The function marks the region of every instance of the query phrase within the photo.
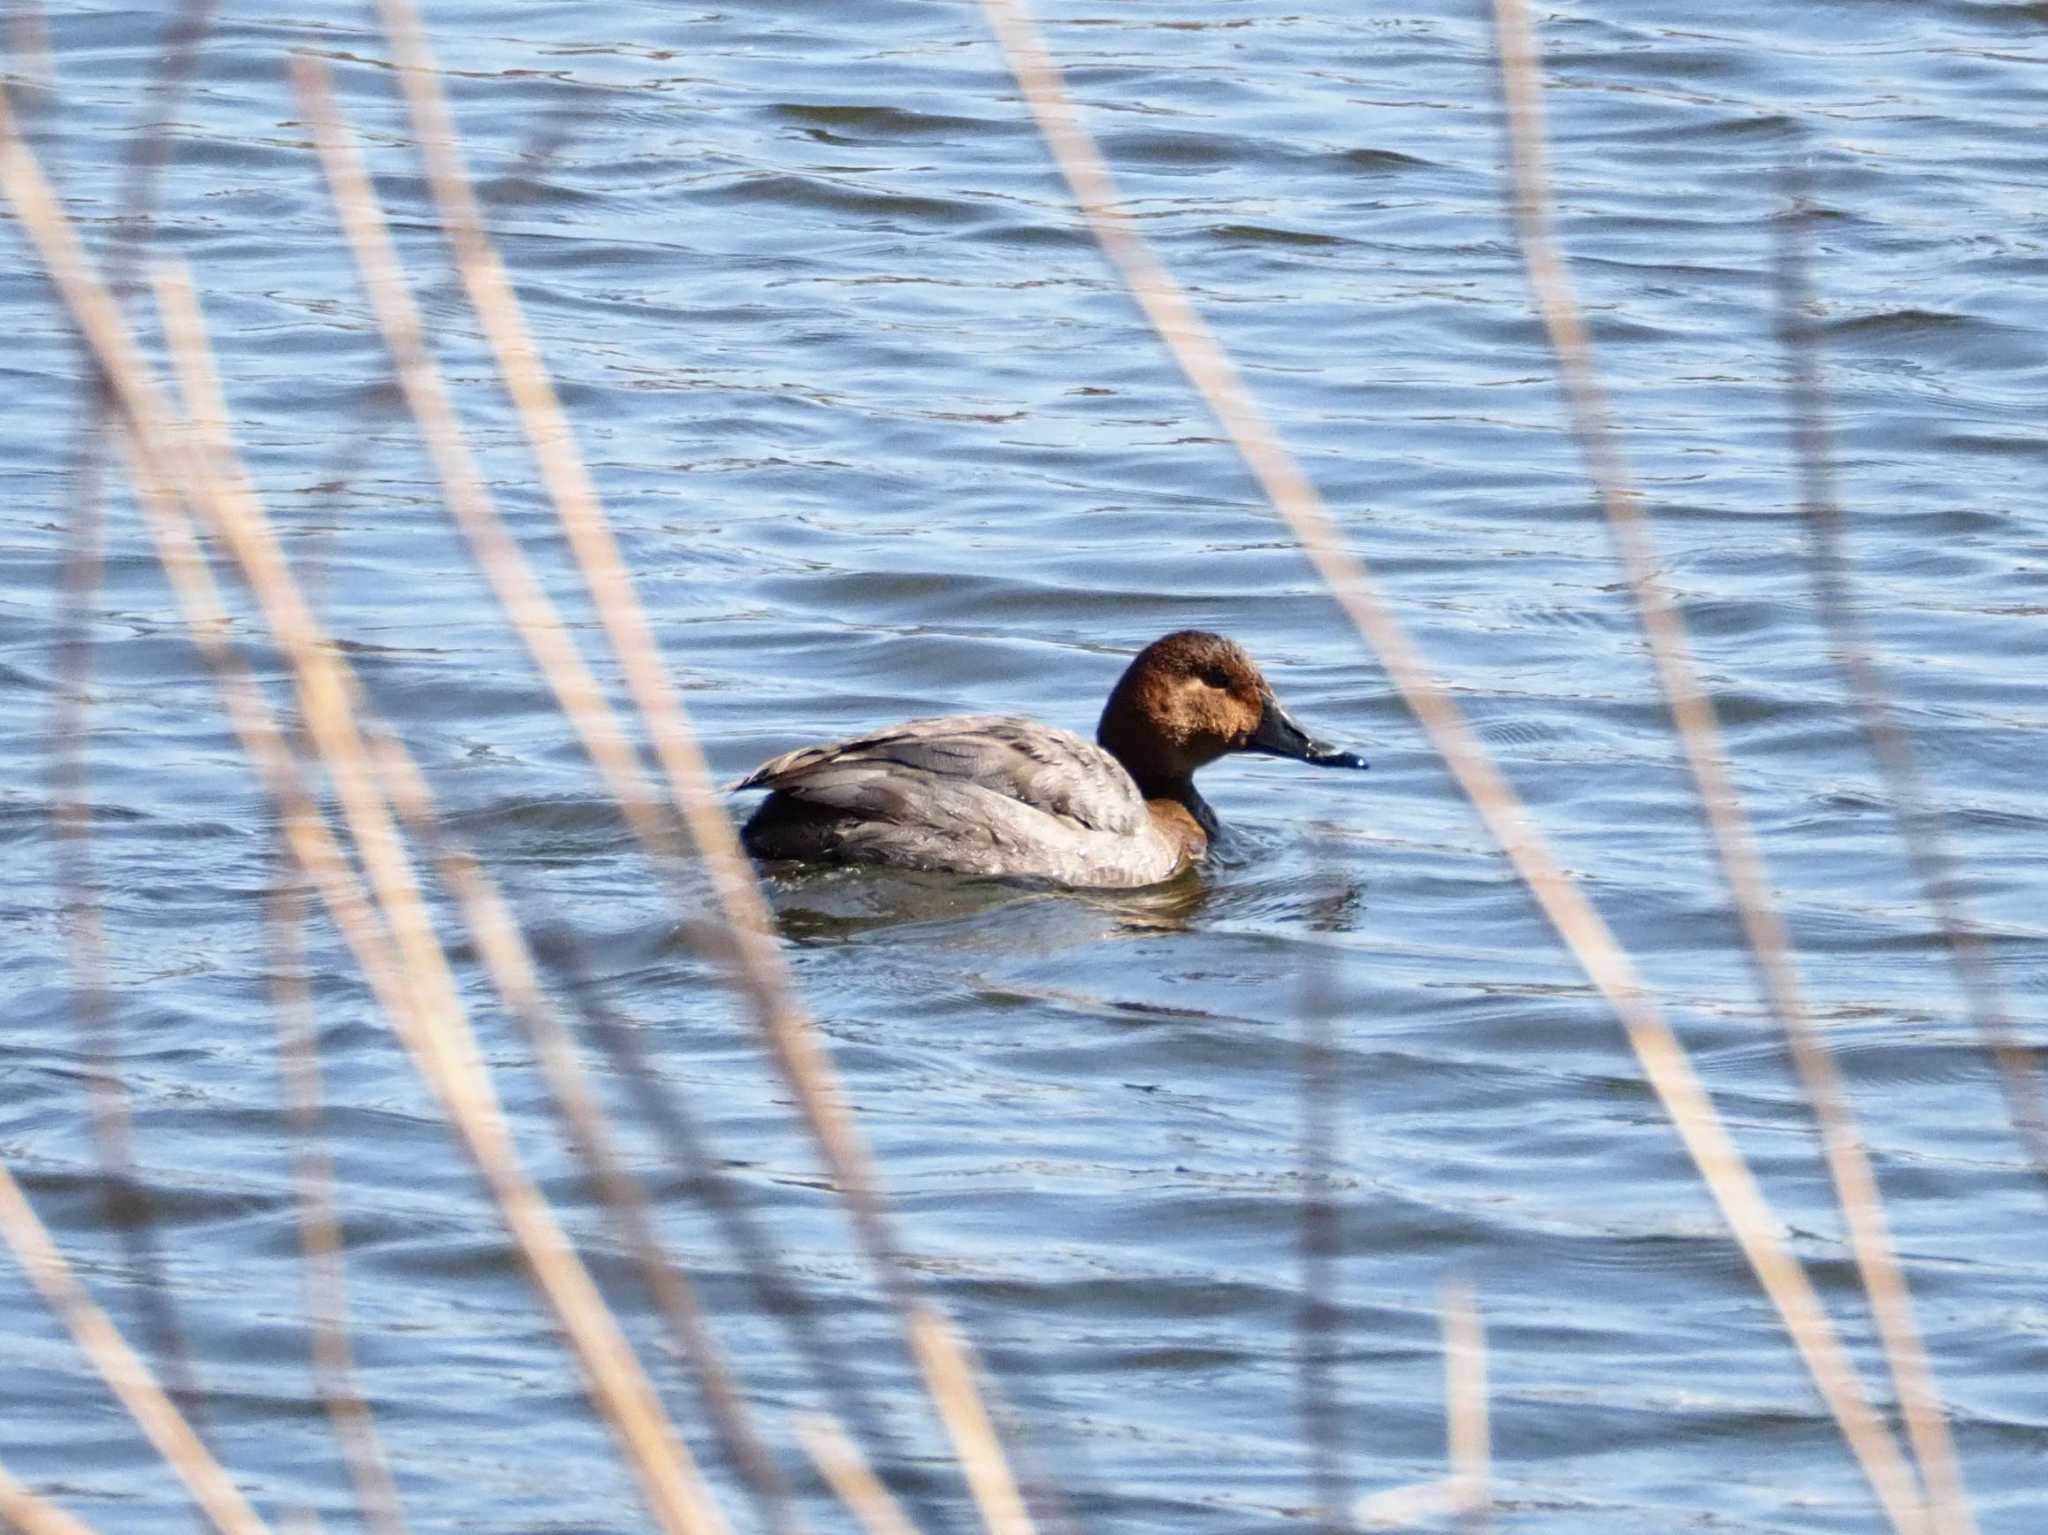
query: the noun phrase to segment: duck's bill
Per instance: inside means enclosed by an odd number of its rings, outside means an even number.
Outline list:
[[[1304,761],[1319,766],[1364,769],[1370,765],[1357,755],[1311,737],[1271,698],[1265,701],[1260,723],[1243,749],[1250,752]]]

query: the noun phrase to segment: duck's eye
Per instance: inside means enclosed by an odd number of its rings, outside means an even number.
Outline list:
[[[1203,673],[1200,679],[1205,686],[1219,690],[1228,691],[1231,686],[1231,678],[1224,671],[1212,669]]]

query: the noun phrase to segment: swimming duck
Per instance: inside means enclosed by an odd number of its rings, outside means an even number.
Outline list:
[[[1076,887],[1142,886],[1168,879],[1204,856],[1219,821],[1192,784],[1195,771],[1231,752],[1265,753],[1332,767],[1365,768],[1363,759],[1313,739],[1284,711],[1245,650],[1224,636],[1188,629],[1167,635],[1140,651],[1111,692],[1092,743],[1067,730],[1016,716],[984,715],[917,719],[873,734],[795,750],[766,762],[733,787],[771,791],[742,829],[743,844],[758,859],[872,865],[993,877],[1039,878]]]

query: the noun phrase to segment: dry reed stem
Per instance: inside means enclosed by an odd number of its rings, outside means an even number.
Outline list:
[[[272,952],[272,990],[287,1118],[293,1129],[305,1298],[317,1390],[337,1438],[366,1526],[381,1535],[406,1535],[402,1504],[369,1408],[357,1387],[348,1317],[343,1231],[336,1204],[334,1167],[323,1143],[318,1037],[303,965],[304,889],[291,875],[319,862],[336,869],[344,862],[337,848],[323,841],[326,829],[297,765],[298,753],[269,722],[255,677],[226,642],[230,619],[210,567],[192,535],[189,523],[165,487],[146,475],[128,443],[133,478],[147,523],[199,649],[222,688],[231,722],[280,813],[280,849],[286,862],[266,908]],[[219,474],[232,466],[233,452],[217,384],[208,373],[208,408],[188,414],[188,428]]]
[[[1299,1071],[1302,1194],[1299,1209],[1298,1247],[1301,1265],[1301,1294],[1296,1310],[1298,1411],[1310,1460],[1309,1478],[1318,1525],[1326,1534],[1339,1528],[1348,1499],[1344,1459],[1343,1415],[1336,1378],[1342,1317],[1333,1297],[1340,1244],[1340,1218],[1331,1193],[1342,1092],[1342,1064],[1333,1043],[1331,958],[1319,949],[1304,962],[1300,1010],[1302,1018]]]
[[[334,1165],[322,1138],[322,1101],[318,1039],[304,963],[304,891],[293,863],[281,873],[268,904],[273,966],[272,999],[279,1035],[280,1065],[288,1117],[296,1142],[294,1174],[298,1195],[305,1298],[317,1388],[341,1449],[365,1525],[377,1535],[407,1535],[402,1503],[369,1408],[356,1385],[346,1286],[343,1230],[336,1205]],[[290,864],[289,844],[280,849]]]
[[[0,1466],[0,1528],[16,1531],[21,1535],[95,1535],[92,1526],[29,1490],[9,1473],[4,1466]]]
[[[865,1535],[919,1535],[913,1524],[863,1458],[856,1444],[836,1420],[809,1413],[793,1420],[794,1435],[826,1483],[858,1522]]]
[[[442,949],[354,711],[360,688],[318,626],[245,479],[236,468],[217,475],[205,457],[164,454],[184,501],[203,510],[242,568],[295,675],[306,730],[329,774],[374,896],[398,951],[405,1005],[391,1017],[400,1038],[475,1162],[517,1248],[579,1363],[595,1406],[612,1426],[652,1513],[669,1531],[723,1533],[726,1527],[687,1449],[676,1435],[624,1335],[540,1191],[525,1173],[471,1029],[447,954]],[[183,275],[163,267],[155,285],[171,351],[194,415],[225,416],[224,406],[209,396],[213,372],[195,299]],[[161,478],[156,452],[165,418],[146,376],[136,370],[131,379],[115,374],[148,474]]]
[[[295,835],[304,836],[312,823],[325,830],[296,763],[300,753],[276,734],[271,746],[251,750],[246,743],[268,727],[253,722],[264,707],[253,674],[226,643],[229,616],[209,566],[192,536],[189,523],[166,489],[141,471],[129,442],[132,475],[163,564],[206,660],[231,698],[229,716],[243,721],[238,735],[278,804],[281,821],[280,849],[290,867],[281,871],[267,908],[273,967],[272,995],[279,1036],[280,1072],[296,1144],[294,1175],[298,1195],[305,1298],[317,1392],[332,1425],[366,1526],[381,1535],[406,1535],[402,1502],[370,1410],[355,1383],[354,1355],[348,1323],[344,1234],[336,1206],[334,1166],[322,1140],[319,1047],[303,960],[304,888],[290,876],[306,862],[294,855]],[[187,402],[187,426],[198,449],[210,456],[215,475],[232,472],[234,456],[222,394],[207,357],[194,358],[198,402]],[[316,860],[339,862],[338,849],[311,853]]]
[[[139,501],[194,643],[216,678],[232,728],[278,810],[284,846],[322,897],[382,1006],[391,1013],[407,1006],[405,983],[390,955],[389,933],[365,896],[322,814],[308,795],[291,747],[273,720],[253,674],[227,640],[230,619],[211,570],[183,511],[124,439]],[[396,1497],[364,1407],[352,1386],[351,1356],[345,1322],[345,1303],[341,1294],[340,1233],[331,1210],[331,1171],[326,1156],[312,1152],[304,1113],[317,1114],[317,1040],[287,1019],[288,999],[281,997],[279,1018],[289,1110],[301,1131],[300,1179],[302,1244],[333,1254],[331,1279],[320,1281],[309,1250],[307,1284],[318,1383],[370,1526],[389,1535],[402,1531]]]
[[[676,839],[650,793],[642,764],[557,610],[501,518],[468,445],[447,386],[428,349],[424,327],[356,141],[334,99],[324,66],[308,55],[295,55],[291,64],[298,97],[311,126],[337,214],[392,360],[398,385],[416,421],[449,510],[471,546],[479,566],[635,834],[646,845],[672,856]]]
[[[738,1267],[747,1276],[765,1313],[781,1322],[794,1347],[822,1385],[841,1421],[859,1428],[876,1456],[904,1454],[897,1437],[887,1428],[838,1337],[820,1322],[817,1305],[788,1271],[788,1266],[747,1204],[720,1167],[692,1119],[675,1095],[664,1089],[658,1067],[648,1057],[633,1023],[604,999],[568,934],[549,934],[541,955],[610,1060],[645,1124],[663,1144],[690,1193],[713,1218]]]
[[[237,477],[220,480],[196,446],[167,430],[170,417],[107,290],[93,275],[72,228],[19,135],[8,134],[0,148],[0,181],[79,330],[119,398],[142,483],[173,486],[229,543],[296,673],[305,723],[329,770],[404,963],[391,996],[393,1024],[481,1170],[523,1257],[573,1347],[600,1412],[615,1427],[656,1519],[678,1535],[723,1531],[724,1526],[610,1314],[544,1201],[518,1166],[501,1111],[476,1051],[446,957],[436,943],[415,881],[383,802],[374,794],[343,671],[304,602],[259,513]],[[181,302],[173,282],[166,290],[174,312]],[[334,871],[308,868],[317,879]]]
[[[1365,568],[1344,545],[1320,495],[1284,447],[1200,314],[1117,209],[1114,182],[1074,109],[1033,25],[1018,0],[982,0],[1021,89],[1092,230],[1150,321],[1369,646],[1566,946],[1617,1015],[1654,1090],[1893,1522],[1906,1535],[1916,1535],[1922,1525],[1915,1477],[1885,1424],[1872,1408],[1810,1280],[1779,1234],[1780,1222],[1712,1105],[1678,1038],[1647,995],[1632,963],[1596,910],[1559,861]]]
[[[138,1291],[143,1336],[181,1410],[203,1427],[204,1396],[165,1273],[153,1212],[134,1157],[132,1100],[119,1068],[119,1034],[108,976],[109,943],[93,854],[89,769],[90,682],[93,658],[92,607],[102,579],[102,481],[111,403],[101,374],[89,368],[78,386],[82,397],[70,441],[71,517],[65,532],[60,604],[54,643],[58,695],[50,732],[51,802],[63,929],[73,977],[73,1013],[83,1055],[104,1215],[140,1276]],[[125,292],[152,218],[162,171],[170,159],[170,136],[163,126],[188,83],[211,0],[185,1],[153,63],[142,107],[127,139],[126,172],[112,227],[107,281],[116,293]]]
[[[221,688],[225,710],[243,750],[278,809],[281,835],[296,865],[318,891],[382,1007],[394,1017],[409,1005],[408,985],[392,954],[388,930],[368,899],[321,812],[308,795],[290,744],[271,716],[255,678],[229,642],[230,620],[209,564],[181,507],[149,472],[130,442],[124,441],[143,513],[195,644]],[[320,1386],[372,1528],[395,1533],[398,1527],[379,1513],[388,1476],[356,1425],[369,1425],[366,1411],[358,1418],[353,1389],[341,1380],[337,1368],[349,1359],[346,1326],[336,1326],[323,1338],[323,1312],[341,1316],[338,1226],[331,1235],[307,1229],[307,1222],[332,1222],[313,1208],[316,1195],[301,1164],[302,1242],[334,1250],[334,1293],[323,1302],[309,1267],[308,1303],[315,1330],[315,1359]],[[318,1084],[300,1078],[317,1072],[317,1043],[309,1034],[304,1047],[311,1060],[294,1061],[300,1051],[288,1045],[284,1053],[286,1085],[295,1119]],[[314,1182],[331,1182],[323,1155]],[[388,1495],[392,1521],[398,1516],[395,1491]],[[294,1032],[281,1013],[280,1026],[287,1038]]]
[[[230,620],[207,559],[182,508],[149,473],[132,443],[124,441],[139,501],[193,641],[216,678],[232,729],[278,811],[282,839],[296,866],[317,889],[382,1007],[393,1014],[408,1005],[406,984],[390,952],[389,935],[315,803],[309,797],[291,747],[271,715],[252,672],[227,642]],[[318,1383],[372,1528],[394,1535],[401,1528],[378,1511],[388,1474],[363,1432],[370,1420],[337,1370],[351,1358],[345,1324],[323,1322],[323,1313],[346,1315],[340,1291],[340,1232],[337,1224],[330,1235],[307,1227],[334,1221],[315,1207],[323,1202],[301,1163],[302,1244],[333,1249],[333,1293],[324,1300],[314,1293],[319,1282],[309,1267],[307,1284]],[[310,1088],[299,1080],[302,1072],[317,1072],[317,1042],[309,1034],[304,1047],[314,1058],[298,1064],[293,1046],[283,1050],[289,1112],[298,1118]],[[312,1179],[332,1185],[325,1156]],[[398,1516],[395,1491],[389,1495],[392,1521]],[[294,1032],[281,1013],[280,1029],[288,1037]]]
[[[975,1382],[973,1363],[967,1344],[952,1323],[931,1305],[916,1303],[910,1316],[910,1343],[989,1535],[1032,1535],[1034,1525],[988,1413],[984,1396]]]
[[[339,219],[449,508],[506,613],[641,842],[658,861],[673,858],[680,848],[657,801],[650,796],[640,759],[527,559],[506,529],[466,441],[449,390],[427,346],[425,328],[353,134],[335,102],[323,68],[303,55],[294,60],[295,81],[317,142]],[[444,876],[462,906],[494,981],[533,1041],[548,1081],[614,1217],[621,1223],[651,1291],[693,1365],[722,1436],[774,1527],[789,1526],[788,1490],[758,1435],[686,1280],[660,1252],[646,1198],[626,1174],[567,1035],[548,1004],[519,927],[474,859],[449,851],[440,860]],[[395,771],[386,779],[416,835],[429,834],[437,819],[423,781],[400,754],[385,754]]]
[[[199,1423],[205,1402],[166,1271],[151,1204],[134,1152],[133,1102],[122,1073],[109,972],[109,944],[92,851],[92,817],[87,768],[87,737],[90,702],[90,605],[101,578],[97,488],[83,488],[74,505],[74,516],[67,533],[57,646],[58,700],[51,732],[51,821],[54,828],[61,922],[71,975],[72,1012],[84,1065],[89,1118],[100,1171],[99,1190],[102,1218],[118,1237],[126,1259],[136,1272],[140,1332],[182,1413]]]
[[[1846,519],[1835,488],[1831,421],[1821,374],[1821,327],[1814,313],[1799,219],[1791,213],[1781,218],[1776,278],[1779,334],[1788,359],[1788,384],[1810,557],[1810,577],[1832,653],[1857,709],[1922,894],[1936,918],[1974,1022],[2001,1075],[2011,1117],[2038,1180],[2048,1189],[2048,1119],[2044,1119],[2041,1076],[2016,1026],[1982,932],[1972,918],[1959,881],[1960,863],[1949,847],[1945,817],[1926,785],[1910,735],[1901,721],[1861,618],[1846,541]]]
[[[1467,1285],[1447,1284],[1442,1297],[1448,1459],[1456,1504],[1468,1535],[1482,1535],[1490,1521],[1490,1433],[1486,1349],[1483,1325],[1474,1294]]]
[[[1443,1516],[1456,1516],[1468,1535],[1482,1535],[1488,1526],[1491,1507],[1490,1436],[1485,1343],[1481,1319],[1471,1289],[1463,1284],[1445,1284],[1441,1299],[1445,1384],[1445,1414],[1449,1475],[1365,1495],[1351,1505],[1352,1520],[1363,1529],[1393,1528]]]
[[[648,621],[505,271],[487,236],[461,157],[454,124],[435,83],[436,68],[412,7],[401,0],[385,0],[382,8],[433,196],[473,308],[477,313],[609,640],[625,674],[630,694],[649,725],[673,802],[705,860],[731,938],[740,980],[819,1141],[863,1239],[893,1294],[906,1283],[881,1215],[871,1168],[833,1080],[829,1062],[796,1004],[763,896],[721,806],[709,769],[677,697]],[[660,837],[647,839],[648,852],[659,860],[669,843]]]
[[[457,266],[633,700],[646,724],[670,798],[701,858],[724,920],[730,966],[788,1088],[795,1096],[852,1218],[858,1238],[900,1320],[936,1404],[975,1390],[971,1374],[944,1382],[929,1372],[938,1355],[918,1342],[920,1301],[899,1251],[874,1168],[815,1027],[797,1002],[764,896],[717,794],[707,761],[691,726],[507,275],[489,239],[464,166],[455,125],[436,83],[436,68],[410,0],[380,0],[442,229],[455,251]],[[963,1449],[959,1436],[988,1428],[987,1410],[978,1403],[945,1420],[963,1460],[985,1468],[983,1517],[993,1525],[1024,1506],[998,1440],[973,1440]],[[660,867],[664,843],[658,839],[646,844]]]
[[[46,94],[54,89],[56,76],[47,15],[36,0],[17,0],[7,7],[4,20],[5,44],[9,58],[19,75],[15,88],[18,93],[31,96]]]
[[[1573,428],[1587,461],[1689,764],[1759,982],[1784,1032],[1820,1131],[1823,1150],[1917,1458],[1931,1486],[1944,1487],[1942,1528],[1975,1531],[1961,1472],[1904,1276],[1895,1254],[1881,1193],[1837,1065],[1810,1017],[1789,933],[1773,899],[1758,840],[1734,785],[1716,709],[1699,675],[1682,617],[1661,579],[1647,518],[1615,433],[1589,334],[1552,228],[1539,61],[1523,0],[1494,0],[1518,238],[1535,302],[1559,366]]]
[[[95,1304],[45,1229],[8,1167],[0,1163],[0,1231],[39,1293],[145,1434],[222,1535],[265,1535],[267,1528],[152,1375],[146,1363],[128,1345],[103,1311]]]
[[[792,1532],[800,1527],[790,1506],[790,1489],[752,1421],[752,1414],[714,1337],[694,1287],[660,1244],[651,1199],[628,1170],[574,1041],[545,992],[535,960],[516,917],[495,882],[471,854],[448,841],[439,830],[441,818],[425,779],[397,741],[382,735],[371,742],[381,777],[408,829],[433,858],[445,888],[453,893],[495,988],[525,1032],[568,1127],[572,1143],[681,1354],[690,1361],[717,1430],[771,1529]]]
[[[748,1422],[746,1410],[711,1337],[693,1290],[660,1248],[646,1198],[625,1170],[568,1035],[548,1004],[522,933],[494,884],[475,859],[439,836],[439,813],[424,778],[396,740],[380,734],[370,739],[371,759],[381,787],[416,840],[432,853],[447,888],[454,893],[492,982],[533,1043],[547,1082],[572,1128],[573,1138],[681,1349],[696,1368],[717,1428],[752,1491],[764,1502],[768,1527],[789,1530],[788,1492],[773,1461]],[[185,408],[221,467],[233,465],[232,446],[227,437],[227,408],[204,347],[196,345],[180,355],[192,368]],[[363,701],[351,682],[350,705],[360,711]]]
[[[79,1345],[218,1528],[226,1532],[254,1532],[266,1528],[208,1452],[185,1417],[75,1279],[9,1172],[0,1166],[0,1200],[6,1237],[46,1300],[63,1319]],[[53,228],[61,230],[74,259],[82,260],[54,196],[17,129],[4,88],[0,90],[0,185],[32,239],[39,240]],[[51,275],[61,289],[64,284],[53,267]],[[115,313],[102,293],[107,313]]]

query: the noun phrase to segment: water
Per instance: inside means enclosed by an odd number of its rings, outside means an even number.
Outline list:
[[[1570,965],[1080,228],[972,6],[436,5],[429,16],[503,245],[716,768],[915,712],[1016,709],[1087,729],[1124,656],[1175,627],[1243,639],[1312,729],[1367,751],[1371,775],[1225,764],[1203,780],[1231,831],[1199,879],[1112,898],[843,877],[775,890],[793,965],[861,1111],[921,1270],[996,1370],[1071,1518],[1089,1530],[1242,1530],[1311,1501],[1296,1411],[1301,1009],[1306,988],[1333,996],[1340,1091],[1340,1416],[1355,1490],[1443,1470],[1439,1287],[1468,1280],[1485,1311],[1503,1528],[1616,1532],[1694,1526],[1744,1532],[1878,1528],[1879,1515],[1608,1016]],[[2047,989],[2039,793],[2048,315],[2039,11],[2024,5],[1554,6],[1543,17],[1562,233],[1827,1034],[1856,1093],[1986,1531],[2032,1531],[2048,1476],[2041,1199],[1912,893],[1811,611],[1772,333],[1768,222],[1795,161],[1823,210],[1814,258],[1867,617],[1993,933],[1996,962],[2037,1047]],[[1867,1326],[1814,1145],[1774,1030],[1757,1005],[1561,410],[1501,205],[1490,42],[1468,9],[1049,8],[1050,35],[1135,214],[1195,295],[1566,857],[1667,1000],[1701,1071],[1869,1365]],[[696,957],[450,530],[411,433],[370,391],[380,350],[282,75],[285,55],[327,57],[375,164],[504,509],[597,649],[471,324],[448,283],[391,92],[386,48],[355,16],[225,9],[178,115],[159,248],[191,262],[254,474],[377,706],[537,929],[572,933],[664,1085],[687,1105],[893,1424],[893,1474],[931,1530],[967,1522],[820,1171],[743,1022]],[[226,1462],[268,1513],[350,1523],[347,1481],[312,1396],[260,897],[274,885],[273,821],[224,725],[130,507],[111,505],[106,584],[93,609],[92,790],[122,1058],[167,1262]],[[312,957],[367,1394],[419,1528],[618,1529],[643,1516],[474,1184],[336,940],[315,928]],[[100,1300],[140,1329],[139,1288],[103,1221],[43,807],[76,355],[17,237],[0,278],[0,1148]],[[0,1463],[105,1529],[189,1527],[172,1482],[34,1299],[0,1262]],[[51,7],[62,107],[36,120],[70,206],[100,250],[164,11]],[[632,1132],[666,1234],[776,1439],[824,1396],[685,1173],[644,1128]],[[681,1372],[559,1143],[527,1052],[465,957],[463,978],[523,1146],[594,1258],[699,1453],[717,1462]],[[281,683],[243,603],[238,642]]]

